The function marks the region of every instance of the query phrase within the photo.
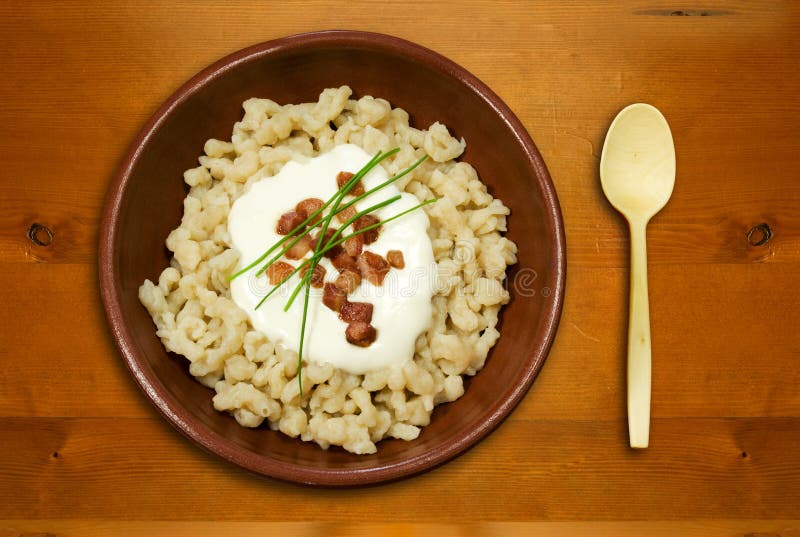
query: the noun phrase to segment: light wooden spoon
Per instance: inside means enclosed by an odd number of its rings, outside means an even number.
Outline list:
[[[624,108],[613,121],[606,136],[600,164],[600,173],[603,190],[610,203],[628,219],[631,238],[630,289],[627,372],[627,403],[630,446],[634,448],[646,448],[649,443],[649,431],[651,388],[651,346],[647,276],[646,227],[650,219],[665,206],[672,193],[675,179],[675,150],[669,126],[659,110],[648,104],[637,103]]]

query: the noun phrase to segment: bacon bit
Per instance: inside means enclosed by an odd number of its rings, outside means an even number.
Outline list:
[[[361,254],[363,247],[364,243],[364,239],[362,235],[356,235],[347,239],[344,243],[344,249],[347,254],[351,256],[356,257]]]
[[[314,268],[310,279],[310,283],[312,287],[318,288],[322,288],[324,283],[324,279],[326,274],[326,270],[324,266],[317,264]],[[300,276],[304,277],[308,271],[310,265],[307,265],[299,271]]]
[[[397,268],[401,269],[405,267],[404,261],[404,257],[402,251],[396,250],[391,250],[386,253],[386,258],[391,266]]]
[[[309,235],[305,235],[284,254],[286,258],[294,260],[300,259],[306,255],[315,245],[312,238]]]
[[[338,314],[347,300],[347,295],[338,287],[331,283],[324,283],[323,296],[323,304]]]
[[[357,213],[355,206],[351,206],[347,208],[342,210],[336,214],[336,218],[342,223],[345,223]]]
[[[339,318],[344,321],[349,323],[356,322],[370,323],[372,318],[373,310],[373,304],[361,302],[348,302],[350,301],[344,303],[340,311]]]
[[[271,285],[276,285],[284,281],[294,271],[295,267],[288,263],[281,261],[277,261],[269,266],[266,271],[269,281]]]
[[[342,171],[337,174],[337,186],[341,189],[355,174],[346,171]],[[350,195],[358,196],[364,193],[364,189],[362,184],[360,180],[353,186],[349,193]]]
[[[344,251],[340,245],[333,248],[324,254],[328,259],[333,259],[340,255]],[[329,227],[326,231],[324,238],[322,242],[322,247],[326,244],[337,230]],[[314,245],[316,245],[319,240],[319,238],[321,231],[318,231],[314,239]]]
[[[339,275],[335,281],[334,284],[341,289],[347,294],[354,292],[361,282],[361,274],[352,270],[344,269]]]
[[[332,263],[339,272],[343,272],[348,270],[355,272],[359,272],[359,270],[356,258],[347,254],[346,252],[342,251],[339,255],[332,259]]]
[[[389,271],[390,267],[387,261],[381,256],[365,250],[357,259],[357,265],[362,277],[367,279],[368,281],[377,286],[381,285],[386,275]]]
[[[276,228],[276,232],[281,235],[287,235],[305,220],[304,216],[296,211],[290,211],[281,215]]]
[[[358,231],[372,225],[377,224],[381,221],[378,218],[369,214],[367,214],[360,217],[352,223],[355,231]],[[360,234],[363,238],[365,244],[370,244],[376,241],[381,227],[378,227]]]
[[[350,172],[344,171],[340,171],[337,175],[337,186],[340,188],[355,175]]]
[[[362,347],[368,347],[376,340],[376,331],[374,327],[367,323],[363,322],[354,322],[349,324],[345,332],[346,338],[348,342],[354,345]]]
[[[304,220],[306,219],[315,212],[323,207],[324,203],[321,199],[315,198],[308,198],[299,202],[296,206],[295,211],[302,215]],[[308,223],[313,225],[321,219],[322,215],[320,214],[312,222]]]

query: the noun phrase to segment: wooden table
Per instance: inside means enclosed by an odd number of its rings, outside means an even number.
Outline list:
[[[0,535],[228,535],[253,530],[274,535],[344,535],[336,523],[359,523],[356,534],[504,535],[514,529],[538,535],[800,535],[800,48],[800,5],[794,2],[543,2],[315,2],[3,2],[0,6],[0,40],[4,57],[0,93],[0,282]],[[493,88],[519,116],[536,141],[553,175],[566,223],[569,265],[565,305],[558,336],[547,363],[525,400],[495,433],[459,458],[429,473],[387,485],[351,490],[310,489],[253,476],[202,451],[169,427],[139,391],[112,344],[100,303],[95,262],[99,218],[107,186],[130,141],[159,103],[200,68],[241,47],[280,36],[333,26],[395,34],[438,51],[466,67]],[[624,351],[626,339],[628,244],[624,223],[602,196],[597,169],[605,130],[621,107],[640,100],[659,106],[673,128],[679,172],[672,200],[649,227],[649,267],[654,358],[651,448],[639,452],[627,448]],[[465,530],[433,523],[469,524]]]

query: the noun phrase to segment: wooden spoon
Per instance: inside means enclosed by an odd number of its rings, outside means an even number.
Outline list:
[[[624,108],[613,121],[608,131],[601,156],[600,173],[603,190],[610,203],[628,219],[631,238],[631,258],[627,377],[627,403],[630,446],[634,448],[646,448],[649,443],[649,431],[651,388],[651,349],[646,248],[646,226],[650,219],[665,206],[672,193],[675,179],[675,150],[669,126],[659,110],[648,104],[637,103]]]

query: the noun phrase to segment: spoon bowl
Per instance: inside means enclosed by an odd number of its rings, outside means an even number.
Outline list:
[[[649,446],[649,434],[651,383],[651,348],[646,250],[646,226],[650,219],[665,206],[672,194],[675,178],[675,151],[671,132],[663,115],[652,105],[637,103],[624,108],[612,122],[606,137],[601,158],[600,173],[603,190],[610,203],[628,220],[631,237],[631,270],[628,339],[628,417],[630,445],[635,448],[644,448]]]
[[[659,110],[649,104],[637,103],[624,108],[616,117],[610,126],[602,152],[600,170],[602,186],[606,196],[612,205],[627,218],[647,221],[664,207],[672,194],[675,178],[675,154],[672,136],[666,120]]]

